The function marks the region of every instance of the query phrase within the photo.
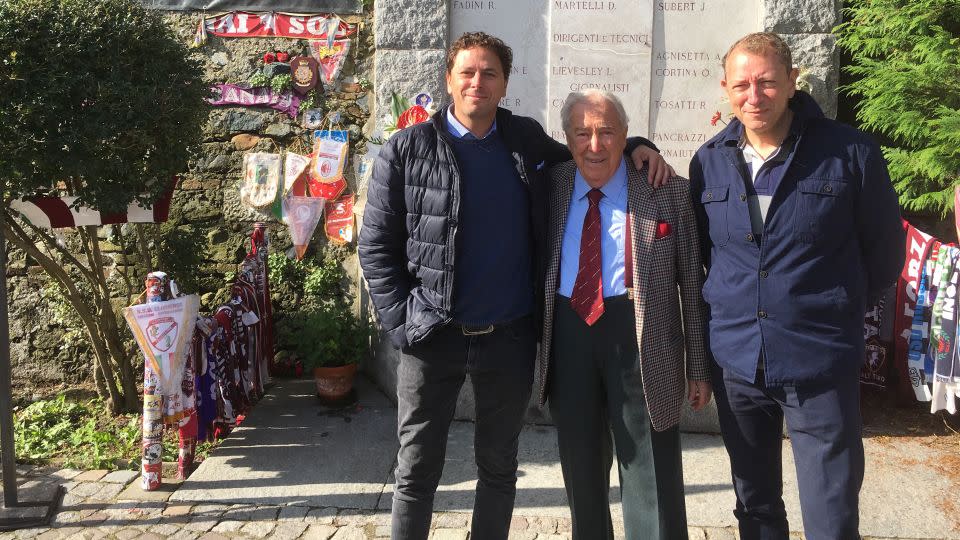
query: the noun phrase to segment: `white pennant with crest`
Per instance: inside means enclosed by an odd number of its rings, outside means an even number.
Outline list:
[[[161,393],[170,393],[181,383],[187,350],[191,345],[200,303],[199,295],[194,294],[166,301],[145,303],[124,308],[123,313],[145,358],[157,375]]]
[[[319,221],[322,215],[325,199],[313,197],[290,196],[283,199],[282,203],[283,213],[283,218],[289,227],[291,236],[296,250],[298,260],[302,259]]]

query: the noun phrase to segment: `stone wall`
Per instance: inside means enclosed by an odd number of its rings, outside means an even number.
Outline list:
[[[765,30],[776,32],[783,36],[790,46],[794,57],[794,64],[802,69],[810,70],[809,80],[813,94],[828,117],[835,118],[837,113],[837,89],[839,77],[839,54],[832,28],[841,22],[842,0],[766,0],[763,22]]]
[[[242,206],[238,198],[243,154],[249,151],[274,151],[291,146],[299,135],[306,132],[297,119],[268,108],[212,107],[204,129],[203,143],[174,196],[168,225],[180,236],[198,240],[202,261],[191,276],[172,276],[177,280],[196,283],[196,291],[202,295],[202,311],[210,311],[226,299],[228,280],[245,253],[249,234],[255,221],[267,221],[271,237],[271,253],[293,250],[287,230],[277,219]],[[8,286],[10,302],[11,356],[15,388],[21,396],[30,397],[34,387],[43,387],[62,381],[74,382],[88,377],[93,359],[85,344],[88,338],[58,317],[57,301],[41,298],[41,290],[49,283],[41,269],[15,250],[9,253]],[[364,148],[363,127],[370,117],[373,98],[366,81],[372,79],[372,13],[368,8],[364,14],[342,16],[343,20],[358,27],[337,88],[321,97],[322,110],[342,112],[342,125],[351,135],[351,158]],[[265,51],[307,52],[307,41],[284,38],[254,38],[230,39],[211,36],[207,44],[193,52],[202,58],[205,79],[210,82],[244,83],[261,68]],[[112,227],[100,229],[109,264],[104,270],[115,281],[126,268],[118,246],[111,243]],[[169,13],[168,20],[184,42],[191,43],[197,23],[197,14]],[[317,230],[307,256],[324,248],[326,241],[321,225]],[[357,188],[351,165],[346,174],[352,190]],[[347,263],[351,277],[357,277],[355,260]],[[125,297],[117,297],[117,306],[125,304]],[[141,284],[144,276],[135,276]]]

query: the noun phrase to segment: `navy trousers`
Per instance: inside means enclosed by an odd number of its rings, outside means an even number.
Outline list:
[[[730,458],[734,487],[737,499],[734,512],[738,520],[741,540],[785,540],[789,538],[787,518],[782,497],[782,427],[785,419],[795,459],[805,538],[809,540],[859,540],[858,500],[864,473],[864,460],[859,403],[859,381],[856,373],[826,382],[779,387],[766,387],[761,372],[753,383],[726,374],[715,365],[713,384],[723,439]]]
[[[392,512],[392,540],[426,540],[429,534],[434,497],[443,469],[449,427],[454,415],[458,396],[466,374],[470,374],[475,397],[476,415],[474,447],[478,478],[470,537],[480,540],[507,540],[513,510],[516,488],[519,435],[532,389],[537,337],[532,317],[526,318],[483,335],[464,335],[460,326],[452,324],[438,330],[424,343],[416,345],[401,353],[397,384],[399,449]]]

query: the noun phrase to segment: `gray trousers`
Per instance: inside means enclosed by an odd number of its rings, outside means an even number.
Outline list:
[[[435,493],[443,471],[448,433],[465,375],[470,374],[475,397],[476,415],[474,446],[478,477],[470,537],[479,540],[507,540],[516,491],[518,440],[531,392],[536,350],[536,331],[531,316],[486,334],[466,336],[458,325],[451,325],[437,330],[426,342],[402,351],[398,371],[398,435],[400,444],[392,511],[392,539],[397,540],[425,540],[429,533]]]
[[[679,432],[678,426],[661,432],[655,431],[650,423],[643,392],[635,333],[633,303],[624,296],[604,298],[605,312],[593,326],[587,326],[571,308],[569,299],[557,296],[549,387],[550,410],[557,428],[559,452],[566,491],[571,509],[573,540],[614,539],[609,506],[609,483],[614,441],[618,460],[625,533],[628,540],[687,539],[687,533]]]

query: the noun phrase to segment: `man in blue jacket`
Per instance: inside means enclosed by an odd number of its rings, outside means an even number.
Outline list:
[[[788,46],[774,33],[755,33],[738,40],[724,57],[724,87],[736,117],[724,130],[701,147],[690,164],[690,179],[708,274],[702,293],[710,308],[710,348],[715,360],[714,387],[723,438],[729,455],[737,500],[735,511],[742,539],[788,539],[788,525],[782,497],[781,434],[785,419],[794,452],[806,539],[858,539],[858,499],[864,471],[857,374],[864,356],[863,319],[868,300],[895,281],[904,261],[904,237],[897,200],[878,146],[857,130],[826,118],[810,96],[795,89],[797,75]]]
[[[531,392],[544,284],[549,185],[548,166],[571,159],[566,146],[548,137],[536,121],[497,107],[505,93],[512,60],[512,50],[498,39],[481,32],[462,35],[448,51],[446,81],[453,105],[441,109],[430,121],[397,132],[382,149],[373,169],[357,252],[384,332],[401,352],[397,378],[399,452],[392,512],[393,540],[425,540],[429,533],[434,495],[442,473],[448,432],[466,372],[471,375],[476,407],[475,451],[478,473],[471,537],[484,540],[506,540],[514,504],[519,434]],[[633,152],[634,163],[650,162],[650,175],[664,181],[673,173],[648,142]]]

